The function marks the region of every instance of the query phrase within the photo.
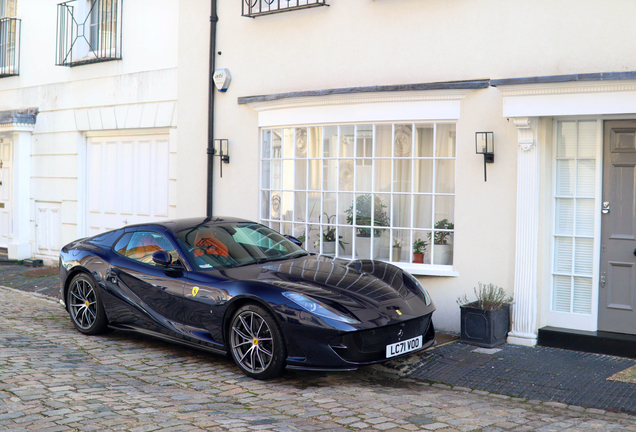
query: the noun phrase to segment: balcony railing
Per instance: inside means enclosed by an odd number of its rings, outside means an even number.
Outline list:
[[[122,0],[93,0],[89,2],[71,0],[57,5],[57,17],[56,65],[63,66],[73,66],[121,59],[122,34],[121,30],[122,18]]]
[[[19,75],[20,43],[21,21],[15,18],[4,18],[0,20],[0,78]]]
[[[254,18],[258,16],[277,13],[287,12],[295,10],[303,9],[322,6],[329,6],[326,2],[326,0],[243,0],[242,9],[242,16]]]

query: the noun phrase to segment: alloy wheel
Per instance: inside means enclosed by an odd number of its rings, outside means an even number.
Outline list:
[[[256,374],[263,372],[268,368],[272,361],[274,354],[274,342],[272,337],[271,330],[264,317],[254,311],[246,310],[237,315],[233,321],[231,331],[231,346],[234,357],[241,367],[250,372]]]
[[[97,317],[97,301],[94,288],[88,281],[83,278],[75,279],[70,289],[69,300],[69,308],[73,321],[80,329],[89,330],[93,325]]]

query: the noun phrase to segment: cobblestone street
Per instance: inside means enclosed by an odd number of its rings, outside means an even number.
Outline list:
[[[407,379],[396,380],[385,377],[381,372],[382,368],[370,367],[354,373],[319,374],[291,373],[276,381],[260,382],[244,377],[228,359],[129,334],[114,332],[98,337],[86,337],[75,331],[62,307],[52,300],[0,287],[0,430],[42,430],[53,431],[82,430],[179,431],[183,430],[280,431],[307,430],[442,430],[446,431],[553,430],[636,430],[636,418],[625,415],[561,404],[513,398],[462,388],[426,384]]]

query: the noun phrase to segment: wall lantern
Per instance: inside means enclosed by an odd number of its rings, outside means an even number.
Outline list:
[[[486,170],[486,163],[494,163],[494,132],[476,132],[475,136],[476,152],[478,154],[484,154],[484,181],[487,181]]]
[[[228,139],[214,139],[214,155],[220,157],[220,177],[222,177],[222,169],[223,163],[228,164],[230,161],[228,145]]]

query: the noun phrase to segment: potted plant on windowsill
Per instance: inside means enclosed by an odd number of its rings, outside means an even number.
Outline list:
[[[466,295],[457,298],[457,302],[460,306],[461,328],[460,342],[490,348],[503,344],[506,340],[510,325],[510,307],[513,301],[512,297],[507,295],[504,289],[491,283],[486,285],[479,282],[479,288],[473,288],[478,300],[470,302]]]
[[[356,225],[356,253],[358,257],[375,259],[379,254],[380,248],[380,241],[374,240],[373,254],[370,249],[371,235],[376,239],[380,237],[382,231],[374,227],[387,227],[391,224],[385,209],[388,208],[377,195],[373,198],[370,194],[358,195],[356,199],[355,214],[353,205],[345,210],[347,224]],[[360,227],[362,225],[369,227]],[[371,216],[373,213],[373,221]]]
[[[434,264],[438,264],[447,265],[452,264],[452,246],[449,242],[453,235],[453,231],[435,231],[433,243],[433,254]],[[445,218],[436,222],[434,226],[434,230],[454,230],[454,224]],[[430,238],[430,232],[429,234],[429,240]]]
[[[324,213],[328,224],[325,228],[321,234],[317,234],[318,239],[322,234],[323,249],[322,248],[323,254],[328,254],[332,255],[335,254],[336,242],[336,229],[333,225],[329,225],[336,216],[335,214],[330,216],[326,213]],[[344,236],[338,236],[338,243],[344,252],[346,243],[342,240]]]
[[[413,263],[424,263],[424,256],[428,243],[421,239],[415,239],[413,242]]]
[[[402,248],[402,240],[398,239],[399,238],[394,237],[393,241],[392,254],[392,261],[395,262],[399,262],[401,258]]]

